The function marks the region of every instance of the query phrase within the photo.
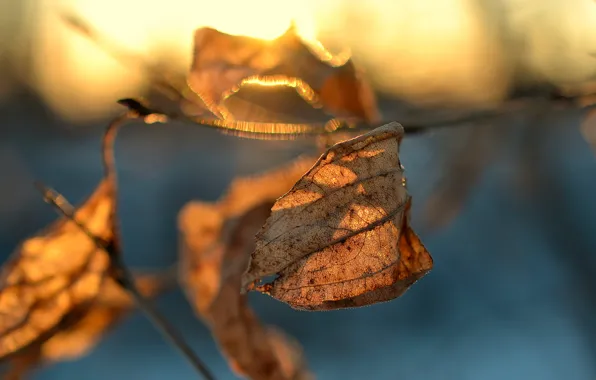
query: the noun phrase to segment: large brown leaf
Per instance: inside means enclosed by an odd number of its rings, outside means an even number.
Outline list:
[[[393,299],[401,295],[417,280],[432,268],[432,259],[409,225],[410,198],[405,187],[405,179],[398,155],[400,141],[403,136],[403,129],[398,123],[390,123],[362,136],[337,144],[328,150],[292,189],[275,203],[271,215],[257,237],[256,247],[242,281],[244,288],[262,291],[298,309],[323,310],[362,306]],[[260,279],[277,274],[273,282],[259,286]]]
[[[290,165],[257,177],[236,180],[226,195],[216,204],[192,202],[181,211],[179,222],[181,233],[181,279],[185,290],[198,315],[207,323],[235,373],[253,379],[306,379],[311,377],[303,360],[300,347],[280,332],[263,326],[249,306],[245,295],[240,294],[241,276],[246,268],[249,256],[254,247],[254,236],[266,219],[275,200],[292,186],[313,163],[314,159],[304,158]]]
[[[94,241],[72,221],[62,218],[37,235],[26,240],[3,266],[0,278],[0,358],[3,358],[35,342],[44,341],[53,335],[70,312],[92,303],[99,293],[105,275],[109,266],[109,258],[103,250],[98,249]],[[111,217],[115,206],[115,186],[113,178],[110,176],[103,180],[92,195],[75,212],[76,219],[86,227],[95,236],[108,242],[114,238],[114,228]]]
[[[194,57],[187,84],[201,100],[209,111],[219,119],[230,121],[238,119],[237,115],[223,102],[240,89],[247,86],[283,87],[292,88],[307,103],[315,107],[322,107],[329,115],[353,118],[375,123],[379,118],[379,114],[374,93],[347,55],[333,56],[317,42],[309,42],[300,38],[293,26],[285,34],[274,40],[263,40],[249,37],[229,35],[210,28],[200,28],[194,34]],[[287,115],[286,122],[302,122],[300,114]],[[205,114],[201,104],[193,110],[188,106],[188,114]],[[246,102],[242,105],[240,113],[245,115],[253,102]],[[274,110],[268,110],[274,119],[279,119]],[[245,120],[250,123],[258,120]]]

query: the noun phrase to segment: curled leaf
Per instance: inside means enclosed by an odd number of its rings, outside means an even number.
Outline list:
[[[106,253],[97,247],[94,241],[71,220],[63,218],[48,227],[45,231],[24,241],[10,259],[4,264],[0,278],[0,358],[5,357],[37,341],[44,341],[52,335],[71,311],[89,305],[97,297],[109,265],[109,259]],[[107,177],[100,184],[92,195],[75,212],[76,219],[87,227],[90,232],[100,239],[110,243],[114,237],[114,228],[111,217],[115,206],[115,186],[113,177]]]
[[[305,41],[297,33],[293,26],[285,34],[271,41],[242,36],[229,35],[210,28],[200,28],[194,34],[194,57],[188,80],[189,87],[197,94],[204,104],[189,113],[200,114],[204,113],[203,106],[219,119],[230,121],[238,118],[225,104],[225,100],[246,86],[261,86],[293,89],[305,102],[317,108],[322,107],[331,115],[342,117],[349,117],[370,122],[378,121],[379,115],[374,95],[370,86],[364,79],[347,54],[333,56],[316,41]],[[249,103],[245,103],[243,108],[250,107]]]
[[[323,310],[362,306],[393,299],[401,295],[416,281],[431,269],[433,260],[409,225],[410,198],[405,187],[405,180],[398,153],[400,140],[403,136],[403,129],[398,123],[390,123],[362,136],[337,144],[328,150],[306,174],[273,206],[271,215],[257,236],[256,247],[242,281],[243,289],[261,291],[298,309],[311,310]],[[259,285],[261,279],[274,275],[278,277],[270,283]]]
[[[246,268],[249,256],[254,247],[254,235],[265,221],[276,198],[288,190],[297,179],[312,165],[313,159],[305,157],[286,167],[258,176],[234,181],[228,193],[216,204],[192,202],[181,211],[179,222],[181,233],[181,279],[186,293],[197,313],[210,327],[213,334],[235,373],[253,379],[309,379],[310,375],[306,368],[299,346],[279,332],[263,326],[248,305],[246,295],[240,294],[241,276]]]

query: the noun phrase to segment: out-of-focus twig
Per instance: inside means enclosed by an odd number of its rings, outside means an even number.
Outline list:
[[[85,234],[91,238],[96,246],[106,252],[110,258],[111,276],[119,284],[131,295],[137,305],[151,321],[154,325],[184,356],[203,377],[208,380],[215,379],[201,359],[195,353],[178,332],[143,294],[138,288],[132,274],[122,259],[122,253],[121,240],[118,225],[117,205],[114,207],[110,216],[114,227],[114,238],[108,242],[104,241],[93,234],[84,223],[78,221],[74,213],[74,208],[62,195],[38,182],[36,184],[42,193],[46,201],[54,206],[58,212],[76,224]],[[105,173],[105,178],[112,178],[115,182],[116,174],[115,159],[113,150],[116,136],[119,129],[126,121],[142,118],[149,116],[138,111],[129,109],[126,113],[113,120],[106,129],[102,142],[102,154]]]

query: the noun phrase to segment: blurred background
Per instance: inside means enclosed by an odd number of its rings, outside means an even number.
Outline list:
[[[384,119],[402,121],[405,109],[425,109],[407,114],[408,121],[444,108],[468,112],[503,107],[527,88],[584,88],[596,80],[596,2],[589,0],[438,0],[392,1],[313,0],[191,1],[0,0],[0,249],[7,258],[19,243],[57,217],[32,186],[33,180],[43,180],[76,204],[90,194],[101,177],[99,142],[105,123],[120,109],[115,100],[145,91],[148,83],[142,73],[118,61],[59,20],[61,10],[75,13],[113,42],[149,61],[186,71],[191,63],[193,29],[209,25],[228,33],[271,39],[284,33],[293,19],[303,37],[317,38],[336,52],[348,46],[378,92]],[[596,160],[587,140],[595,136],[589,112],[575,107],[558,107],[543,98],[499,115],[405,138],[401,154],[414,204],[413,223],[435,260],[435,269],[397,301],[359,309],[319,313],[298,312],[265,296],[250,297],[262,320],[280,327],[299,340],[318,379],[503,379],[596,379],[596,202]],[[173,123],[164,125],[135,125],[123,130],[117,146],[122,226],[126,261],[134,268],[164,268],[177,261],[177,212],[188,200],[216,200],[233,178],[273,167],[315,147],[312,140],[266,141],[239,139],[196,125]],[[34,373],[32,379],[130,379],[195,378],[190,368],[141,315],[133,315],[108,335],[90,355],[75,362],[60,363]],[[220,379],[234,379],[205,327],[196,319],[180,291],[159,298],[159,307],[190,341]]]

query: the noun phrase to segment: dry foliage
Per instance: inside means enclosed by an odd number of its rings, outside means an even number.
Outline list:
[[[396,298],[405,292],[407,288],[431,269],[432,259],[408,223],[410,203],[398,154],[399,144],[403,135],[403,129],[398,123],[390,123],[369,133],[336,145],[329,149],[292,189],[274,204],[271,215],[257,237],[256,247],[243,280],[243,288],[259,290],[298,309],[321,310],[363,306]],[[258,280],[271,275],[278,276],[273,282],[259,286]]]
[[[262,325],[247,303],[246,290],[261,291],[300,310],[326,310],[369,305],[397,298],[432,268],[433,260],[409,224],[411,198],[406,189],[404,171],[398,154],[405,128],[394,122],[373,130],[381,121],[373,90],[348,55],[333,56],[316,41],[305,41],[292,26],[283,36],[271,41],[228,35],[207,27],[195,31],[193,64],[187,76],[173,81],[155,65],[139,64],[161,93],[145,102],[128,99],[122,102],[131,111],[119,120],[140,117],[147,123],[174,118],[251,134],[251,136],[340,132],[321,140],[326,144],[359,129],[342,127],[364,126],[369,133],[333,145],[318,160],[306,157],[280,169],[250,178],[234,180],[227,194],[216,203],[192,202],[180,212],[179,226],[181,233],[179,280],[197,315],[207,324],[236,374],[253,379],[311,379],[299,345],[279,331]],[[75,218],[106,246],[99,243],[66,218],[50,226],[47,231],[25,241],[5,266],[0,277],[0,360],[10,358],[14,367],[10,375],[17,379],[30,367],[85,355],[104,333],[134,307],[121,286],[127,286],[125,268],[117,262],[120,256],[115,220],[115,175],[112,145],[117,128],[112,124],[104,138],[104,165],[108,174],[92,196],[75,213]],[[490,157],[487,147],[493,141],[493,131],[472,132],[469,142],[479,143],[464,156],[454,155],[446,166],[460,168],[458,176],[450,176],[438,198],[433,198],[430,215],[434,221],[447,221],[457,213],[465,195]],[[391,104],[392,111],[402,109],[395,119],[404,119],[409,132],[416,133],[434,128],[489,120],[507,113],[518,112],[517,104],[501,109],[459,113],[456,118],[421,110],[407,121],[408,109]],[[136,56],[109,44],[76,17],[66,17],[69,23],[126,62],[138,61]],[[212,377],[197,358],[171,330],[168,334],[206,379]],[[141,293],[152,297],[159,289],[154,281],[140,282]],[[280,109],[271,110],[259,100],[275,98]],[[593,128],[586,126],[583,131],[592,143]],[[563,96],[556,101],[569,106],[574,100]],[[591,91],[579,95],[587,105]]]
[[[322,107],[332,115],[342,117],[355,117],[368,122],[378,121],[379,116],[374,94],[371,87],[363,78],[350,59],[349,55],[333,56],[319,44],[303,40],[292,26],[285,34],[272,41],[267,41],[250,37],[229,35],[210,28],[200,28],[195,32],[193,61],[188,80],[188,85],[201,99],[209,111],[219,119],[234,121],[234,115],[226,108],[224,101],[244,86],[257,85],[293,88],[307,103],[317,107]]]
[[[20,350],[35,342],[43,341],[52,336],[72,311],[88,306],[96,299],[109,266],[109,259],[106,253],[98,248],[93,240],[72,221],[63,218],[48,227],[46,231],[24,241],[8,262],[4,264],[0,278],[0,359]],[[111,216],[115,206],[114,182],[111,177],[103,180],[93,194],[75,213],[77,220],[85,224],[89,231],[99,238],[108,242],[115,237]]]
[[[242,36],[229,35],[210,28],[200,28],[195,33],[193,64],[186,78],[164,74],[164,70],[138,60],[102,39],[76,17],[69,16],[65,18],[69,24],[98,43],[124,62],[132,63],[145,71],[155,88],[144,98],[133,104],[127,100],[127,105],[167,117],[219,128],[225,132],[251,138],[281,138],[303,134],[319,134],[332,132],[340,128],[380,122],[380,114],[374,92],[360,69],[353,62],[348,54],[334,56],[317,41],[304,41],[292,26],[285,34],[274,40],[268,41]]]
[[[227,195],[215,204],[196,202],[189,203],[181,212],[179,222],[181,233],[181,280],[186,293],[197,313],[210,327],[214,336],[236,374],[253,379],[309,379],[310,375],[304,362],[299,345],[279,331],[262,325],[248,305],[246,295],[240,294],[241,276],[247,265],[248,259],[254,247],[254,236],[269,215],[275,199],[289,189],[292,185],[314,162],[314,158],[302,158],[292,164],[256,177],[235,180]]]
[[[34,368],[61,361],[74,360],[89,354],[105,334],[132,311],[135,306],[133,300],[124,289],[108,276],[104,281],[98,294],[92,304],[70,312],[68,318],[58,331],[46,340],[29,346],[10,359],[11,368],[3,377],[11,380],[24,379],[27,372]],[[137,276],[136,282],[139,290],[147,297],[153,297],[173,286],[170,276],[159,273],[155,275],[151,274]]]

